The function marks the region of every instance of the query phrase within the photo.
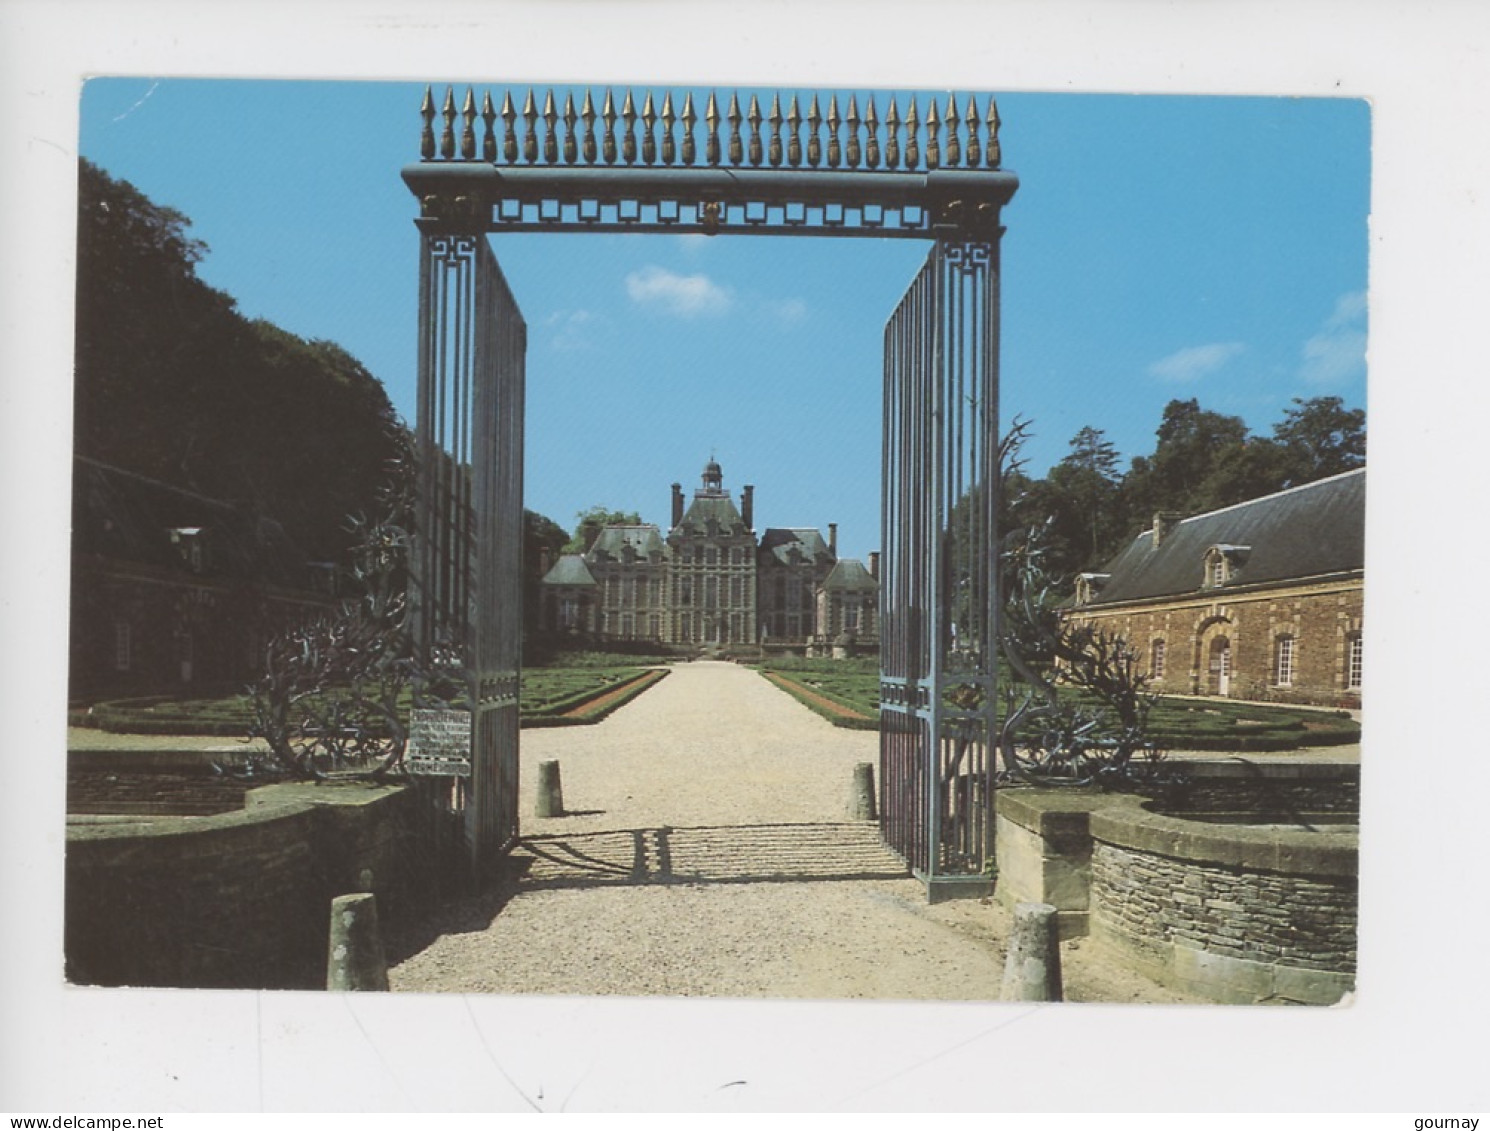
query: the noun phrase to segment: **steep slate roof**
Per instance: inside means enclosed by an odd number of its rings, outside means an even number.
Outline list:
[[[582,556],[577,554],[569,554],[561,556],[542,579],[542,584],[560,586],[595,586],[596,582]]]
[[[781,564],[790,564],[790,550],[795,545],[805,561],[832,560],[832,555],[825,541],[815,528],[768,528],[761,537],[760,550],[769,551]]]
[[[1140,535],[1101,571],[1111,576],[1085,608],[1192,593],[1203,589],[1205,555],[1213,547],[1229,550],[1248,548],[1226,583],[1214,591],[1364,570],[1365,467],[1346,473],[1180,521],[1154,549],[1152,529]]]
[[[879,583],[869,572],[860,561],[853,559],[840,559],[824,580],[823,584],[826,589],[849,590],[878,590]]]
[[[603,528],[590,548],[590,553],[603,552],[618,560],[622,560],[624,548],[629,545],[638,556],[645,559],[655,552],[663,552],[664,546],[659,528],[653,524],[636,525],[608,525]]]
[[[694,497],[687,509],[679,526],[672,533],[680,533],[684,527],[692,527],[699,531],[705,530],[708,519],[713,517],[724,532],[731,532],[736,525],[743,525],[742,517],[727,493],[716,494],[699,492]]]

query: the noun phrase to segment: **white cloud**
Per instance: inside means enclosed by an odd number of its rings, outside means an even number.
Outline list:
[[[626,275],[625,284],[629,297],[639,304],[657,307],[668,313],[684,317],[719,314],[728,310],[734,301],[730,292],[703,274],[681,275],[654,264]]]
[[[804,321],[808,314],[808,305],[802,298],[788,298],[766,302],[763,306],[770,316],[780,323],[787,326],[796,325]]]
[[[559,352],[578,352],[590,347],[590,342],[585,328],[597,320],[595,315],[585,309],[554,311],[544,321],[544,325],[550,332],[550,343],[553,349]]]
[[[1237,342],[1209,344],[1182,349],[1151,364],[1147,372],[1163,380],[1179,383],[1194,382],[1218,370],[1246,350],[1244,344]]]
[[[1318,333],[1304,342],[1299,376],[1308,383],[1319,386],[1339,386],[1360,373],[1364,367],[1367,338],[1365,325],[1367,308],[1366,292],[1352,292],[1341,296]]]

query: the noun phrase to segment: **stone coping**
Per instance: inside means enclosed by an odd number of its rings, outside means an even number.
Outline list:
[[[1360,762],[1340,761],[1260,761],[1249,755],[1219,756],[1213,753],[1204,760],[1186,760],[1183,764],[1184,773],[1192,779],[1222,779],[1280,781],[1327,781],[1360,782]]]
[[[196,836],[247,827],[285,818],[297,811],[307,811],[318,806],[362,806],[376,803],[402,791],[406,787],[361,781],[319,783],[278,783],[250,790],[246,796],[243,809],[203,816],[177,817],[173,816],[133,817],[126,821],[69,820],[66,834],[68,842],[117,841],[154,837]]]
[[[1314,831],[1258,827],[1241,824],[1214,824],[1155,812],[1141,798],[1130,796],[1113,796],[1111,805],[1090,813],[1089,827],[1092,840],[1135,851],[1151,853],[1178,860],[1306,876],[1353,877],[1358,873],[1358,833],[1353,829],[1346,831]]]
[[[1072,789],[1030,789],[1000,791],[996,806],[1000,816],[1047,839],[1085,838],[1136,851],[1158,854],[1172,859],[1307,876],[1348,877],[1357,875],[1359,834],[1354,829],[1334,831],[1328,825],[1317,831],[1256,827],[1243,824],[1217,824],[1156,812],[1146,800],[1135,795]]]

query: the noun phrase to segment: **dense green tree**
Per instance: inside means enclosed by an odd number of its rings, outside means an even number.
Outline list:
[[[1310,399],[1293,398],[1293,407],[1286,410],[1284,419],[1273,427],[1273,440],[1284,449],[1285,472],[1288,486],[1310,482],[1364,466],[1366,451],[1365,412],[1361,409],[1346,409],[1340,396],[1324,396]]]
[[[1102,431],[1089,426],[1081,429],[1071,441],[1069,454],[1052,469],[1047,478],[1051,521],[1048,533],[1048,564],[1064,573],[1093,568],[1111,555],[1124,531],[1124,510],[1118,452]]]
[[[250,322],[239,314],[232,299],[197,278],[196,267],[208,249],[189,235],[189,220],[179,212],[153,203],[138,190],[86,161],[80,163],[75,406],[75,441],[77,452],[149,477],[256,508],[278,522],[311,559],[341,561],[352,543],[346,516],[368,512],[388,461],[396,454],[396,417],[380,383],[357,360],[333,343],[303,340],[266,322]]]
[[[573,535],[562,549],[566,553],[586,553],[604,526],[611,525],[636,525],[642,522],[638,512],[613,510],[597,505],[576,514],[576,524]]]

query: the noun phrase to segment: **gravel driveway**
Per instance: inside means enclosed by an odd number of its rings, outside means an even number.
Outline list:
[[[667,678],[599,725],[522,732],[523,843],[512,861],[512,877],[492,891],[445,908],[418,940],[391,940],[393,990],[578,995],[666,995],[787,998],[988,999],[997,998],[1008,917],[998,906],[974,900],[928,906],[922,886],[880,842],[874,825],[847,817],[854,765],[877,760],[877,735],[833,727],[752,671],[729,663],[703,661],[674,667]],[[1123,971],[1086,961],[1080,942],[1067,945],[1067,992],[1073,1000],[1188,1001]],[[537,820],[534,813],[537,763],[560,761],[566,817]]]

